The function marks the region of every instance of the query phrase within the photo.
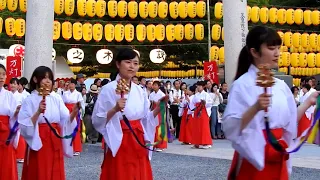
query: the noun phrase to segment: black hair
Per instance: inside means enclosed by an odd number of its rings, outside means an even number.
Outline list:
[[[191,92],[195,93],[196,89],[196,86],[194,85],[192,86],[190,86],[189,89]]]
[[[6,84],[3,85],[4,89],[5,88],[9,86]],[[0,66],[0,68],[1,68],[1,67]]]
[[[2,64],[0,64],[0,69],[3,69],[6,73],[6,69],[4,65]]]
[[[103,79],[101,82],[101,86],[103,86],[109,83],[109,80],[107,79]]]
[[[102,80],[100,78],[96,78],[94,81],[94,85],[95,84],[100,80]]]
[[[112,72],[110,75],[110,80],[113,81],[116,79],[118,72]]]
[[[173,85],[174,87],[177,81],[178,82],[180,83],[179,80],[174,80]]]
[[[243,47],[240,53],[238,60],[238,65],[236,74],[235,79],[236,80],[241,76],[247,72],[251,64],[253,64],[253,58],[250,52],[250,49],[253,48],[258,52],[260,52],[260,49],[262,44],[266,44],[268,46],[280,46],[282,43],[281,37],[279,35],[276,31],[268,27],[264,26],[254,26],[249,32],[246,38],[246,46]]]
[[[154,81],[153,84],[153,85],[157,84],[160,88],[161,86],[161,85],[159,81]]]
[[[213,83],[211,88],[211,92],[213,92],[213,89],[216,85],[217,87],[218,88],[219,88],[218,84],[214,83]]]
[[[147,79],[143,76],[140,76],[138,79],[139,83],[142,79]]]
[[[164,83],[168,84],[166,83],[170,83],[172,82],[168,80]]]
[[[295,86],[294,85],[291,89],[292,94],[296,91],[294,90],[299,90],[299,88]]]
[[[187,84],[184,82],[182,82],[180,86],[181,91],[182,90],[182,86],[185,85],[186,85],[186,89],[187,88]]]
[[[23,77],[22,76],[19,80],[21,85],[24,86],[28,84],[28,82],[27,78]],[[32,81],[32,80],[31,79],[31,81]]]
[[[124,60],[130,60],[136,58],[134,57],[138,57],[139,59],[139,55],[131,48],[123,48],[119,49],[117,54],[115,58],[115,61],[119,63]]]
[[[11,78],[10,80],[10,84],[16,83],[19,84],[19,82],[18,78]]]
[[[36,90],[39,86],[40,88],[40,85],[41,81],[45,78],[47,73],[48,73],[49,77],[49,78],[52,82],[52,86],[54,82],[54,80],[53,73],[51,69],[48,67],[44,66],[40,66],[36,68],[33,73],[30,80],[30,89],[31,91]],[[34,82],[34,78],[38,79],[37,80],[37,82]]]
[[[198,81],[197,84],[197,86],[203,86],[203,87],[207,84],[203,81]]]
[[[307,89],[309,91],[311,88],[312,87],[308,84],[304,84],[302,87]]]
[[[70,81],[70,83],[72,83],[76,85],[77,84],[77,80],[73,78],[71,78]]]

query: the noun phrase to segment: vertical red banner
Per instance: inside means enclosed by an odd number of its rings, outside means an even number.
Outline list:
[[[22,76],[22,58],[19,56],[7,56],[6,65],[6,83],[7,84],[9,85],[10,79],[15,77],[17,78]]]
[[[204,65],[204,78],[205,80],[209,80],[217,84],[219,84],[219,80],[218,71],[217,63],[214,61],[210,62],[204,62],[203,67]]]

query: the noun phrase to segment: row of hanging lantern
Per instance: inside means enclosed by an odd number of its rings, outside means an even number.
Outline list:
[[[3,29],[3,25],[5,26],[5,30],[7,35],[10,37],[14,36],[15,35],[20,38],[24,36],[25,34],[26,22],[25,20],[20,18],[16,19],[12,18],[11,17],[4,20],[0,17],[0,34],[1,34]]]
[[[313,68],[315,67],[320,68],[320,53],[297,53],[281,52],[280,55],[278,63],[279,67],[290,67],[288,66],[295,67],[300,67],[304,68],[306,67]]]
[[[316,52],[320,51],[320,34],[312,33],[310,34],[305,32],[305,33],[294,32],[294,33],[289,31],[284,33],[282,31],[278,31],[278,33],[282,39],[283,43],[284,46],[289,47],[292,52]]]
[[[293,9],[292,8],[288,9],[281,8],[279,9],[275,7],[270,8],[264,7],[252,6],[254,7],[247,6],[247,13],[248,21],[255,23],[261,22],[261,23],[265,24],[269,22],[273,24],[278,23],[281,25],[286,24],[291,25],[295,24],[300,25],[304,23],[306,26],[315,25],[315,26],[319,25],[320,21],[320,11],[316,9],[315,10],[311,10]],[[219,2],[215,4],[214,14],[217,19],[221,19],[223,16],[223,3]]]
[[[319,74],[320,74],[320,68],[307,68],[295,67],[297,68],[293,67],[290,67],[290,72],[288,67],[281,67],[283,68],[279,68],[278,71],[287,74],[285,75],[300,76],[313,76]]]
[[[224,53],[224,47],[220,47],[219,49],[219,47],[214,45],[214,47],[213,45],[210,49],[211,55],[210,61],[218,61],[220,65],[221,64],[224,64],[225,61],[224,56],[225,58]]]
[[[19,5],[19,7],[20,11],[25,12],[27,11],[27,0],[0,0],[0,11],[6,9],[6,8],[10,11],[12,12],[17,10]]]
[[[65,12],[66,15],[69,16],[73,15],[75,11],[75,3],[77,3],[77,11],[78,15],[82,17],[85,16],[94,17],[96,16],[101,18],[105,16],[106,14],[112,18],[118,17],[123,18],[127,16],[133,19],[139,16],[144,19],[148,17],[153,18],[159,17],[162,18],[166,18],[169,14],[171,18],[175,19],[179,17],[183,19],[188,17],[193,18],[197,17],[202,18],[206,15],[206,3],[202,0],[196,2],[192,1],[188,2],[184,1],[178,2],[175,1],[168,3],[165,1],[158,2],[154,0],[148,2],[144,0],[138,2],[134,0],[127,2],[124,0],[117,1],[115,0],[111,0],[106,3],[104,0],[55,0],[54,5],[54,9],[55,13],[59,15]]]

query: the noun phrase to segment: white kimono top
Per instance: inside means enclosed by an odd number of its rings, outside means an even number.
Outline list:
[[[190,108],[192,111],[195,107],[196,109],[196,104],[200,102],[201,102],[201,100],[207,101],[205,105],[208,116],[210,117],[211,113],[211,109],[213,101],[209,93],[208,93],[203,90],[204,91],[196,93],[192,99],[192,101],[190,103]]]
[[[31,94],[24,89],[21,94],[22,94],[23,98],[22,96],[22,100],[23,100]]]
[[[258,69],[252,64],[247,72],[234,82],[229,93],[228,104],[223,115],[223,125],[224,133],[226,136],[232,143],[233,148],[239,153],[239,155],[247,160],[259,170],[263,169],[265,165],[265,149],[266,141],[263,132],[265,128],[264,116],[265,112],[261,111],[256,114],[251,122],[240,132],[242,115],[253,105],[257,102],[258,96],[264,93],[264,88],[256,86],[256,81]],[[270,129],[283,128],[284,132],[283,138],[289,146],[293,143],[293,139],[297,136],[297,109],[295,101],[291,91],[284,81],[275,78],[275,85],[271,88],[269,88],[268,93],[272,94],[271,101],[271,106],[268,110]],[[291,173],[292,166],[289,159],[287,162],[288,172]]]
[[[17,103],[17,106],[21,105],[24,98],[23,94],[18,92],[18,91],[17,91],[13,93],[12,91],[12,93]]]
[[[192,102],[194,95],[190,95],[192,96],[189,96],[190,103],[186,100],[186,96],[184,97],[180,105],[179,110],[179,117],[182,117],[184,110],[185,107],[188,106],[188,110],[187,114],[189,115],[194,113],[193,112],[191,108],[190,109],[190,105]]]
[[[29,146],[32,150],[37,151],[42,148],[42,143],[41,139],[39,135],[39,124],[46,123],[44,117],[43,119],[43,114],[40,114],[36,124],[34,125],[31,118],[39,108],[39,105],[42,99],[42,96],[39,96],[37,91],[35,90],[23,101],[18,117],[18,121],[20,124],[21,133],[24,138]],[[51,92],[46,98],[46,109],[44,115],[50,123],[58,123],[61,128],[62,136],[66,135],[70,135],[73,131],[77,124],[75,120],[71,122],[70,119],[70,115],[69,111],[65,105],[60,95],[56,94],[55,92]],[[64,152],[67,157],[73,157],[73,149],[70,145],[72,139],[63,139],[62,141]]]
[[[118,111],[107,123],[107,112],[115,106],[117,101],[120,99],[120,95],[115,92],[117,85],[117,80],[121,77],[117,76],[116,81],[113,81],[102,87],[101,91],[96,102],[92,116],[92,123],[96,130],[102,134],[108,147],[111,151],[113,156],[115,157],[119,149],[122,142],[123,134],[122,129],[120,124],[120,120],[123,120],[122,114],[124,114],[129,120],[136,120],[140,119],[144,132],[144,139],[153,143],[155,135],[155,128],[159,123],[158,119],[153,116],[153,112],[149,110],[149,102],[147,98],[144,93],[143,89],[138,85],[132,82],[131,83],[131,88],[129,94],[124,95],[126,99],[127,97],[126,105],[123,113]],[[151,160],[152,155],[152,151],[149,151],[149,159]]]
[[[161,98],[165,97],[165,94],[160,90],[158,90],[158,92],[153,91],[150,95],[149,98],[150,101],[158,102]]]
[[[81,108],[83,112],[85,108],[85,104],[82,94],[76,90],[75,89],[72,93],[70,90],[63,92],[62,98],[65,104],[75,104],[79,102],[80,102]],[[58,94],[57,92],[56,94]],[[76,120],[76,117],[75,118]]]

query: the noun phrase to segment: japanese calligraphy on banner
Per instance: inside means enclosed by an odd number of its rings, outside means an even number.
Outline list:
[[[6,67],[7,71],[6,72],[6,83],[8,84],[11,78],[17,77],[21,77],[22,75],[22,58],[19,56],[7,56]]]
[[[203,67],[204,65],[204,79],[207,80],[212,80],[210,81],[217,83],[215,84],[219,84],[219,80],[218,71],[217,63],[214,61],[210,61],[212,62],[204,62]]]

